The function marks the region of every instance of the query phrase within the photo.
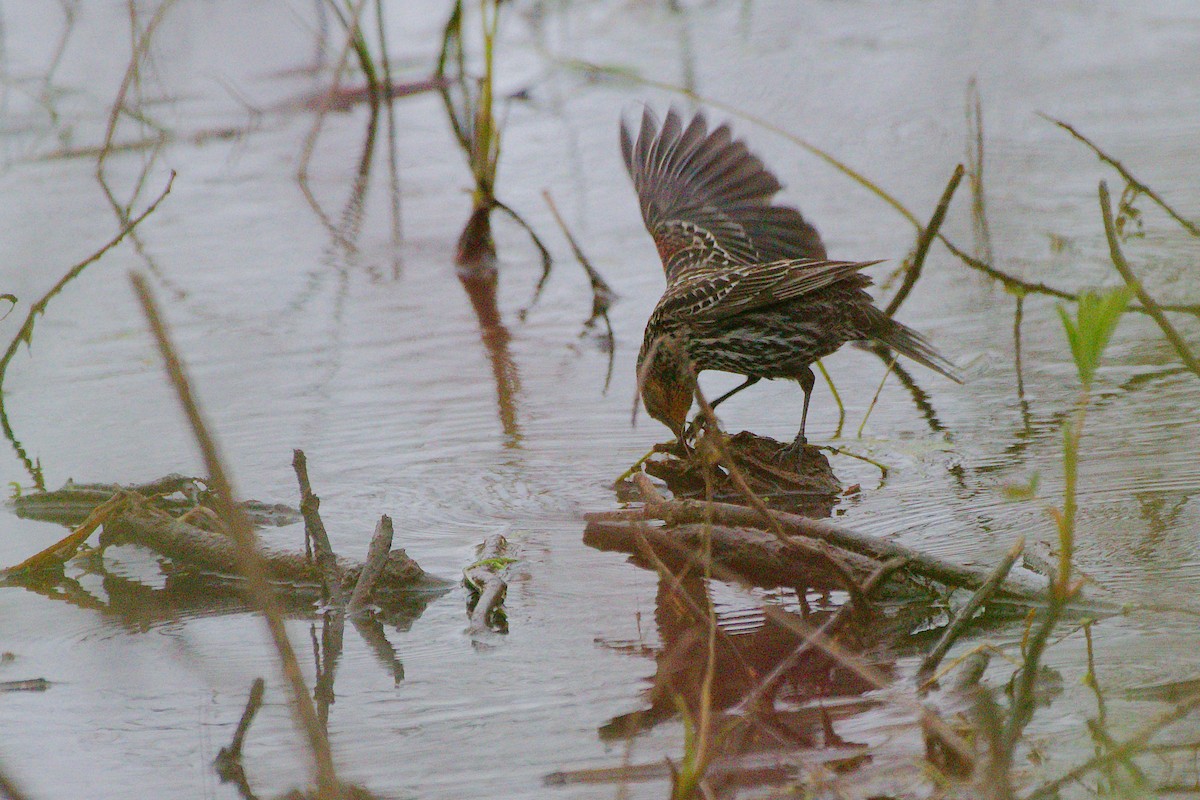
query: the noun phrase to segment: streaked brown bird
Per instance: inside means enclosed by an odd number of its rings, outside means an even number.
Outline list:
[[[877,262],[829,261],[818,233],[796,209],[771,203],[782,184],[723,124],[710,132],[703,114],[698,112],[686,126],[673,108],[661,124],[648,108],[635,138],[623,120],[620,145],[638,197],[645,225],[656,245],[667,277],[667,288],[648,320],[638,362],[641,399],[649,415],[667,425],[681,441],[700,371],[715,370],[745,376],[745,382],[715,400],[711,406],[764,379],[797,379],[804,392],[800,429],[789,450],[796,452],[805,442],[805,425],[815,378],[811,365],[849,341],[877,341],[959,383],[953,366],[918,333],[877,310],[865,288],[873,281],[860,270]]]

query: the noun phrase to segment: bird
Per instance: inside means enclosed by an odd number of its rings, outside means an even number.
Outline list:
[[[816,229],[794,208],[773,203],[783,184],[724,123],[710,130],[703,112],[696,112],[686,124],[680,113],[672,107],[661,123],[647,106],[636,135],[624,119],[620,125],[620,145],[646,227],[656,246],[666,278],[666,289],[648,319],[637,363],[641,401],[649,415],[669,427],[686,449],[685,426],[700,372],[710,370],[738,374],[746,380],[711,403],[711,408],[764,379],[798,380],[804,395],[799,431],[785,451],[796,454],[806,442],[805,427],[815,377],[811,365],[851,341],[880,343],[961,384],[954,365],[916,331],[896,321],[875,306],[866,289],[873,281],[861,271],[881,261],[831,261]]]

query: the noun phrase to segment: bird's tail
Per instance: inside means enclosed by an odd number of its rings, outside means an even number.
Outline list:
[[[873,319],[871,338],[880,343],[960,384],[963,382],[954,364],[937,352],[931,344],[918,332],[892,319],[877,309],[871,308]]]

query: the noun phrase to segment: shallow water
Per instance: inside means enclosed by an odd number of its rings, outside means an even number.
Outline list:
[[[541,777],[557,770],[656,761],[682,752],[683,727],[674,720],[623,744],[600,741],[598,728],[638,707],[655,665],[622,645],[656,645],[654,575],[581,544],[582,512],[616,507],[611,480],[667,431],[643,416],[631,427],[635,353],[663,278],[618,158],[617,118],[678,99],[622,81],[589,81],[569,59],[628,67],[653,80],[680,82],[824,147],[926,217],[967,146],[966,83],[977,78],[984,116],[986,197],[994,258],[1008,272],[1065,288],[1114,283],[1094,194],[1101,177],[1119,194],[1121,179],[1035,111],[1070,121],[1191,218],[1200,217],[1200,16],[1190,4],[1062,3],[1018,10],[1005,3],[717,2],[673,14],[657,3],[516,4],[503,22],[499,90],[529,94],[508,106],[498,194],[542,232],[558,261],[543,296],[521,321],[541,268],[525,234],[497,218],[511,407],[499,405],[494,363],[452,264],[453,245],[469,210],[469,175],[434,94],[395,102],[403,241],[394,244],[384,139],[374,157],[357,234],[342,222],[367,130],[367,109],[329,115],[313,153],[309,183],[336,236],[303,197],[295,173],[314,115],[291,103],[327,80],[307,76],[319,19],[310,5],[181,2],[165,13],[140,85],[146,112],[174,136],[153,162],[134,209],[143,208],[177,170],[173,192],[139,230],[142,253],[126,243],[92,266],[53,301],[4,379],[6,410],[18,440],[53,489],[67,479],[130,483],[202,468],[124,275],[153,268],[152,281],[243,496],[296,503],[290,450],[303,447],[336,551],[362,555],[379,513],[395,518],[398,542],[431,573],[455,580],[487,534],[504,533],[522,558],[507,599],[510,633],[477,642],[467,635],[462,589],[437,598],[408,628],[385,631],[404,668],[401,682],[348,626],[328,726],[345,776],[388,796],[613,797],[613,785],[544,788]],[[68,573],[98,602],[0,588],[0,680],[47,677],[48,692],[0,694],[0,761],[36,797],[236,797],[216,780],[210,761],[230,738],[253,677],[268,678],[267,704],[247,739],[246,770],[261,796],[299,784],[302,764],[261,622],[236,606],[115,613],[117,581],[73,567]],[[848,409],[842,444],[889,464],[889,476],[850,458],[833,461],[838,477],[865,490],[839,507],[844,523],[963,561],[991,564],[1019,534],[1047,542],[1054,534],[1044,506],[1061,496],[1059,424],[1076,397],[1075,373],[1050,299],[1026,299],[1022,344],[1025,403],[1017,397],[1011,297],[936,248],[901,315],[965,368],[965,386],[912,370],[936,412],[936,431],[890,377],[859,441],[854,435],[884,372],[876,357],[849,349],[827,360]],[[5,13],[0,290],[21,298],[0,333],[11,338],[32,301],[118,229],[89,157],[54,153],[99,145],[128,57],[128,10],[119,3],[81,7],[48,92],[42,87],[63,23],[32,3]],[[1122,601],[1199,608],[1195,377],[1170,372],[1176,357],[1148,319],[1130,313],[1113,338],[1084,441],[1079,567]],[[903,258],[914,230],[883,203],[787,140],[736,119],[733,127],[778,173],[837,258]],[[1194,677],[1199,640],[1189,616],[1140,612],[1095,627],[1095,651],[1116,732],[1161,707],[1121,701],[1119,688]],[[1047,738],[1050,776],[1092,752],[1083,720],[1094,715],[1078,633],[1049,651],[1067,689],[1030,732]],[[1163,300],[1200,300],[1194,265],[1200,245],[1143,198],[1145,236],[1126,245],[1131,264]],[[595,335],[580,335],[592,298],[539,194],[549,188],[594,264],[616,290],[614,366]],[[425,2],[389,13],[389,45],[401,79],[421,79],[435,57],[445,4]],[[797,426],[801,395],[793,384],[758,385],[721,408],[727,428],[787,438]],[[61,527],[3,516],[0,564],[16,563],[63,535]],[[128,546],[108,553],[106,571],[160,589],[165,583],[155,558]],[[105,166],[118,199],[128,202],[148,151],[113,153]],[[813,441],[833,436],[837,410],[819,385],[808,427]],[[965,184],[944,231],[963,247],[973,242]],[[1008,502],[1000,488],[1037,474],[1042,500]],[[30,486],[30,476],[12,449],[2,449],[0,480]],[[288,628],[304,654],[314,622],[298,614]],[[299,526],[265,532],[271,544],[299,548]],[[123,119],[116,140],[133,142],[152,132]],[[632,788],[635,796],[664,797],[663,781]],[[710,377],[710,397],[735,383],[728,375]],[[864,737],[887,718],[862,714]],[[1197,341],[1195,321],[1178,317],[1184,336]]]

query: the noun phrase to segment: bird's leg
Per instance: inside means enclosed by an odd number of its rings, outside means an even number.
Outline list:
[[[710,408],[715,410],[717,406],[734,395],[760,381],[760,377],[747,377],[745,381],[741,384],[723,394],[710,403]],[[699,412],[684,430],[689,436],[695,434],[703,417],[703,412]]]
[[[793,442],[782,450],[782,454],[789,458],[799,454],[807,441],[805,434],[806,421],[812,392],[815,386],[815,375],[811,367],[806,367],[796,378],[800,384],[804,394],[801,426]]]
[[[758,377],[747,377],[743,383],[725,393],[710,403],[710,407],[714,409],[720,404],[734,395],[762,380]]]

